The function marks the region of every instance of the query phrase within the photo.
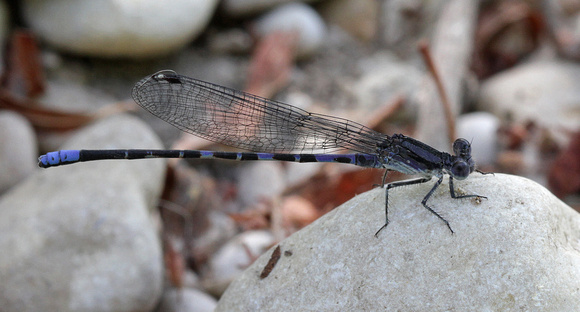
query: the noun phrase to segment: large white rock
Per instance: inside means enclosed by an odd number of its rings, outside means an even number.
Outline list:
[[[155,205],[163,184],[164,164],[163,160],[114,160],[82,163],[47,169],[41,169],[25,181],[13,188],[0,199],[0,311],[150,311],[162,295],[163,269],[160,241],[157,235]],[[99,122],[83,130],[67,143],[66,148],[161,148],[161,143],[148,127],[134,116],[117,116]]]
[[[433,194],[429,204],[450,222],[455,234],[451,233],[441,221],[421,206],[420,201],[434,183],[393,189],[390,195],[390,225],[375,238],[373,234],[384,222],[384,190],[376,189],[356,197],[280,243],[281,257],[267,278],[260,279],[260,274],[271,256],[272,249],[261,257],[230,285],[219,302],[216,311],[509,311],[575,311],[580,305],[580,215],[535,182],[519,177],[501,174],[487,175],[474,174],[464,181],[454,183],[460,193],[487,195],[489,199],[450,199],[447,182]]]
[[[169,2],[154,0],[74,0],[25,0],[23,7],[27,22],[44,41],[62,50],[84,55],[103,57],[128,57],[133,58],[152,57],[172,52],[182,47],[195,38],[205,27],[212,16],[218,1],[214,0],[174,0]]]

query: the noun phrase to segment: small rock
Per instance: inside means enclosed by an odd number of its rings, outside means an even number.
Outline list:
[[[249,206],[254,205],[260,201],[278,195],[284,190],[285,185],[285,174],[280,163],[276,162],[262,161],[264,162],[252,162],[244,165],[239,174],[240,180],[238,184],[238,195],[242,204],[245,206]]]
[[[274,236],[268,231],[247,231],[235,237],[227,243],[210,259],[208,272],[204,276],[204,280],[203,285],[209,292],[219,297],[234,278],[238,277],[254,260],[257,257],[266,251],[274,242]]]
[[[520,310],[551,311],[575,311],[580,304],[580,215],[536,182],[519,177],[502,174],[488,175],[474,174],[465,180],[455,182],[456,193],[463,194],[479,193],[488,199],[452,199],[449,194],[447,179],[428,201],[432,208],[448,220],[455,233],[451,234],[444,223],[419,204],[434,182],[390,190],[389,225],[375,239],[374,232],[384,224],[384,190],[378,189],[365,193],[342,205],[280,243],[281,256],[266,278],[260,278],[261,272],[270,259],[272,251],[267,252],[230,285],[218,303],[217,311],[441,311],[450,309],[460,311],[497,311]]]
[[[101,57],[124,57],[135,58],[154,57],[172,52],[184,46],[201,33],[211,18],[218,2],[214,0],[183,0],[171,1],[170,5],[162,1],[151,0],[135,1],[111,0],[102,1],[80,0],[75,1],[59,0],[26,0],[22,6],[28,24],[41,39],[62,50],[78,54]]]
[[[36,139],[34,131],[28,120],[16,113],[8,111],[0,111],[0,143],[0,174],[0,194],[21,181],[37,170],[36,162],[37,154]]]
[[[497,158],[497,133],[500,123],[498,118],[492,114],[484,112],[476,112],[459,116],[457,120],[457,131],[458,137],[466,139],[471,142],[472,154],[477,164],[482,164],[489,165],[494,163]]]
[[[489,111],[500,118],[524,124],[532,120],[539,127],[548,129],[554,139],[560,140],[560,144],[564,145],[562,138],[566,138],[568,133],[580,131],[580,114],[576,113],[580,110],[580,90],[576,84],[580,79],[580,65],[575,63],[557,62],[539,62],[537,63],[524,64],[496,75],[484,82],[481,89],[481,94],[478,105],[481,110]]]
[[[262,16],[256,21],[254,30],[260,37],[264,37],[269,34],[278,31],[282,31],[289,32],[293,31],[297,32],[299,39],[296,53],[299,57],[303,57],[311,55],[318,51],[322,47],[326,34],[326,26],[324,22],[317,12],[309,6],[301,3],[290,3],[281,6]]]
[[[209,295],[195,289],[185,288],[183,289],[171,289],[165,292],[159,306],[156,311],[159,312],[213,312],[217,304],[217,300]]]
[[[155,224],[155,205],[162,189],[165,165],[163,160],[111,160],[87,162],[41,170],[0,198],[0,249],[7,251],[0,253],[0,299],[3,311],[147,311],[155,306],[162,293],[163,271],[161,247]],[[121,115],[99,121],[82,130],[69,141],[64,148],[161,148],[162,144],[148,127],[136,117]]]

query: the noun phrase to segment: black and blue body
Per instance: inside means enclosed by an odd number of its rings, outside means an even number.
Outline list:
[[[229,152],[186,150],[148,150],[136,149],[114,150],[64,150],[48,153],[39,157],[39,166],[45,168],[87,161],[112,159],[181,158],[222,159],[243,161],[258,160],[268,160],[298,162],[330,162],[348,164],[370,168],[382,168],[412,175],[421,175],[418,179],[395,182],[385,185],[386,193],[385,212],[387,219],[376,235],[388,225],[388,190],[394,187],[429,182],[434,175],[438,180],[422,201],[422,205],[444,222],[453,233],[449,223],[425,203],[441,183],[445,174],[449,175],[451,198],[484,197],[477,195],[456,196],[453,187],[453,179],[463,180],[476,170],[471,154],[471,145],[466,139],[457,139],[453,145],[454,155],[439,151],[422,142],[400,134],[390,136],[382,134],[355,122],[342,118],[312,113],[284,103],[270,100],[240,91],[179,75],[171,71],[163,71],[142,79],[133,89],[132,96],[139,105],[156,116],[184,131],[215,142],[252,151],[248,152]],[[348,150],[355,153],[331,153],[341,150]]]
[[[117,159],[128,159],[169,158],[217,159],[242,161],[261,160],[285,161],[302,163],[323,162],[332,162],[337,163],[352,164],[363,167],[378,168],[383,167],[376,155],[357,154],[298,154],[276,153],[231,152],[210,151],[198,150],[158,150],[136,149],[122,149],[118,150],[62,150],[48,153],[39,157],[39,166],[45,168],[80,162],[96,160]]]

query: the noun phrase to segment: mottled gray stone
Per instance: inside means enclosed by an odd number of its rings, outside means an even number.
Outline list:
[[[580,64],[569,62],[532,62],[534,63],[523,64],[493,76],[482,84],[478,103],[479,109],[489,111],[503,120],[524,124],[531,121],[541,128],[546,129],[551,133],[554,139],[565,145],[570,132],[580,131],[580,89],[577,84],[580,79]]]
[[[204,30],[217,6],[218,0],[173,0],[169,6],[165,2],[154,0],[126,1],[108,0],[95,1],[89,0],[70,1],[66,0],[25,0],[22,5],[22,11],[27,23],[40,38],[51,45],[65,51],[86,55],[102,57],[123,57],[136,58],[153,57],[172,52],[183,47]]]
[[[134,161],[116,160],[88,162],[41,170],[5,194],[0,200],[0,303],[1,311],[144,311],[153,309],[161,295],[163,276],[162,253],[155,223],[156,217],[154,207],[163,184],[164,164],[163,160],[144,160]],[[64,148],[161,148],[161,143],[148,127],[135,117],[125,115],[108,118],[82,130],[69,141]]]
[[[487,175],[474,174],[464,181],[454,183],[459,192],[486,195],[489,199],[450,199],[446,182],[433,195],[428,203],[450,222],[456,234],[452,234],[443,223],[421,206],[420,201],[434,182],[391,190],[390,203],[390,225],[376,237],[372,236],[384,221],[384,190],[376,189],[356,197],[280,243],[282,256],[266,279],[259,278],[273,251],[268,251],[231,284],[219,302],[216,311],[508,311],[573,311],[580,307],[580,215],[535,182],[519,177],[501,174]]]

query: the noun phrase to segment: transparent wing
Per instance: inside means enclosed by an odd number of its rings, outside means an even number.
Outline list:
[[[377,145],[389,137],[355,122],[346,119],[307,112],[294,106],[260,97],[240,91],[179,75],[170,71],[164,71],[145,78],[138,82],[132,92],[133,99],[144,109],[181,130],[218,143],[257,152],[299,152],[308,153],[337,151],[346,149],[363,153],[373,154],[377,152]]]

